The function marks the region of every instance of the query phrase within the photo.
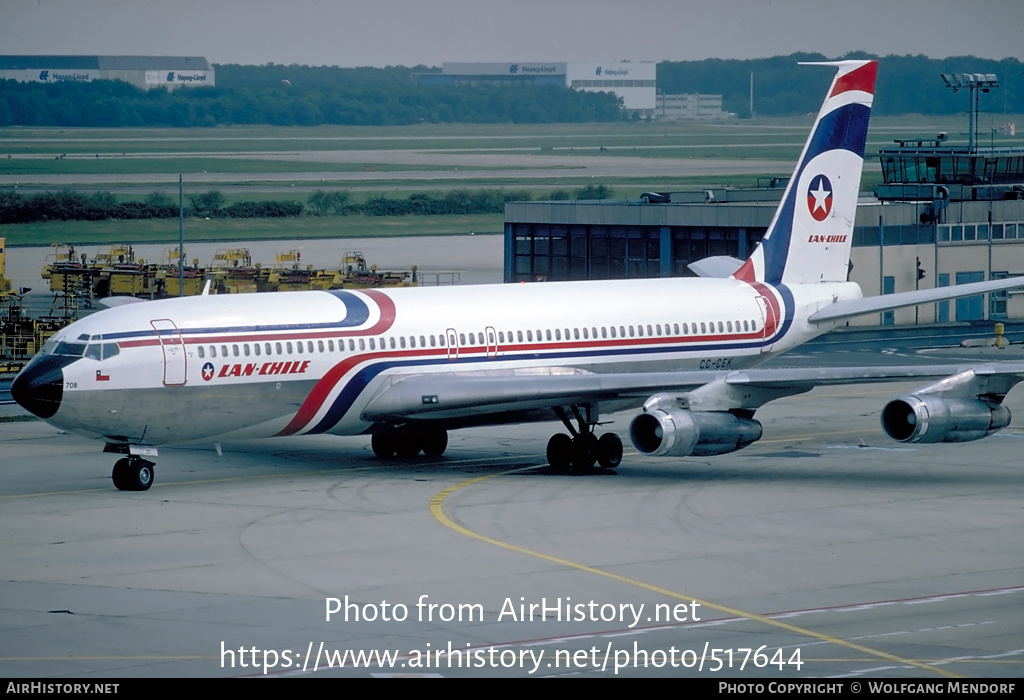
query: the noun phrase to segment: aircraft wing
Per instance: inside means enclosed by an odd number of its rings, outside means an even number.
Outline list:
[[[1024,287],[1024,277],[1019,276],[1010,278],[898,293],[859,299],[855,299],[836,302],[822,308],[808,317],[808,322],[817,323],[846,319],[887,310],[1017,288]]]
[[[595,373],[566,368],[541,374],[517,372],[482,374],[461,373],[396,376],[370,400],[362,414],[365,420],[392,422],[456,419],[493,413],[510,414],[523,413],[560,406],[619,401],[640,405],[653,394],[661,392],[687,392],[685,404],[690,408],[707,411],[741,409],[752,410],[775,398],[806,392],[817,386],[936,379],[972,373],[978,380],[1005,379],[1003,393],[1024,378],[1024,362],[1007,363],[852,367],[757,369],[729,372],[715,370],[641,373]]]

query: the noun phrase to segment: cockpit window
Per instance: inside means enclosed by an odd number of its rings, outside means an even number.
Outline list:
[[[86,357],[97,360],[113,357],[119,354],[119,346],[114,342],[100,343],[95,342],[91,343],[67,341],[60,341],[51,338],[43,346],[41,350],[42,354],[47,354],[78,357]]]
[[[93,342],[86,348],[85,357],[99,360],[108,359],[119,354],[119,346],[115,343],[110,342],[104,343]]]
[[[73,342],[59,342],[51,352],[56,355],[73,356],[79,357],[83,356],[87,347],[87,343]]]

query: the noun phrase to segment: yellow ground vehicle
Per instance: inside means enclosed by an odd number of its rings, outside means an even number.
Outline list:
[[[183,271],[179,271],[179,262],[180,252],[178,248],[166,248],[159,265],[150,265],[151,284],[157,296],[166,296],[171,297],[197,295],[201,294],[204,286],[205,269],[198,267],[198,258],[193,258],[191,267],[186,263]],[[181,293],[182,283],[184,287],[184,294]]]
[[[259,264],[253,265],[248,248],[231,248],[216,251],[207,272],[207,278],[212,280],[212,287],[215,292],[220,294],[229,293],[246,293],[258,291],[257,283],[261,273]]]
[[[381,271],[367,264],[365,256],[359,251],[345,252],[338,269],[314,269],[313,265],[301,265],[301,252],[295,249],[278,252],[272,269],[253,262],[248,248],[217,249],[209,266],[201,269],[196,258],[184,268],[183,279],[179,275],[179,251],[175,248],[166,248],[159,263],[148,263],[143,259],[137,259],[132,244],[120,244],[100,252],[91,260],[84,254],[79,254],[73,245],[53,244],[44,264],[41,275],[53,292],[74,296],[90,307],[94,297],[129,296],[154,298],[179,296],[184,282],[184,295],[201,295],[207,281],[211,283],[211,293],[229,293],[413,286],[418,283],[415,265],[411,271]]]
[[[90,264],[86,254],[79,254],[73,245],[55,244],[51,245],[41,273],[42,278],[48,282],[50,291],[68,294],[77,294],[91,301],[95,293],[95,285],[99,278],[99,267],[94,263]]]
[[[416,286],[416,267],[407,272],[385,271],[378,271],[375,265],[368,268],[364,254],[359,251],[345,252],[339,271],[341,285],[334,288],[357,288]]]

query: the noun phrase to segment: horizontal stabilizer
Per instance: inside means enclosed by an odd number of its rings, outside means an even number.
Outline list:
[[[145,299],[131,296],[115,296],[113,297],[106,297],[99,300],[100,304],[108,308],[113,308],[146,301]]]
[[[725,279],[731,276],[737,272],[743,264],[743,261],[730,256],[711,256],[688,264],[688,268],[700,277]]]
[[[814,323],[841,320],[888,310],[970,296],[1016,288],[1024,287],[1024,275],[1011,278],[899,293],[860,299],[841,301],[826,306],[809,316],[808,321]]]

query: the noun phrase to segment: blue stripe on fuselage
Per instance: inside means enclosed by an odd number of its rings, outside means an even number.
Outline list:
[[[349,329],[364,325],[370,317],[370,309],[366,303],[351,292],[340,290],[332,290],[328,293],[342,301],[346,309],[346,315],[342,320],[319,323],[306,323],[199,328],[178,328],[180,335],[189,336],[213,334],[254,333],[292,331]],[[118,333],[103,334],[103,340],[141,339],[160,336],[155,330],[147,331],[129,331]]]

